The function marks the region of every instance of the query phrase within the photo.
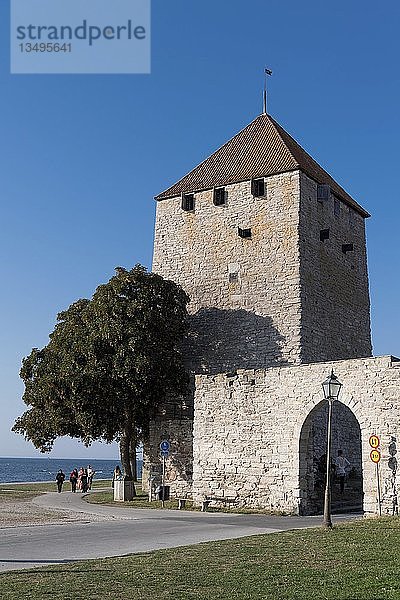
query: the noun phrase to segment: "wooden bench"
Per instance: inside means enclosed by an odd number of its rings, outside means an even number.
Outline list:
[[[226,506],[232,504],[236,502],[236,498],[230,497],[207,497],[202,501],[201,510],[202,512],[206,512],[210,504],[210,503],[215,502],[224,504],[226,508]]]

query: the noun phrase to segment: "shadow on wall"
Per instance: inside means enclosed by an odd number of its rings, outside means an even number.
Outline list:
[[[281,348],[285,339],[273,325],[271,317],[259,316],[252,312],[241,309],[237,310],[225,310],[214,308],[200,309],[196,314],[190,317],[190,329],[186,344],[185,353],[190,359],[188,366],[192,372],[200,374],[215,374],[236,369],[256,369],[287,364],[287,360],[283,358]]]
[[[182,454],[177,456],[175,449],[182,447],[175,442],[173,445],[173,450],[166,461],[165,482],[166,485],[173,485],[192,484],[193,472],[193,463],[192,448],[186,457]],[[163,467],[160,459],[155,459],[151,466],[151,476],[154,486],[161,485],[162,483],[162,471]]]

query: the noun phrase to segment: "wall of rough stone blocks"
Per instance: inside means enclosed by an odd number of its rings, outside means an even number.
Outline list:
[[[162,483],[163,460],[160,454],[160,444],[164,439],[170,442],[170,455],[165,461],[165,485],[170,486],[171,496],[177,498],[191,498],[192,493],[193,463],[193,420],[186,418],[171,418],[160,416],[152,421],[149,432],[149,436],[144,448],[144,456],[142,482],[142,486],[145,491],[149,490],[151,476],[153,488]]]
[[[180,284],[190,296],[191,329],[187,352],[189,367],[196,373],[219,373],[235,368],[261,368],[273,364],[298,363],[300,358],[300,294],[298,232],[299,214],[299,171],[267,177],[265,197],[255,198],[251,192],[251,181],[246,181],[226,186],[226,205],[218,206],[213,205],[213,189],[195,193],[195,209],[192,213],[182,210],[180,197],[159,201],[157,205],[153,265],[153,271]],[[251,239],[244,239],[238,236],[238,227],[242,229],[251,228]]]
[[[153,263],[153,271],[179,283],[190,295],[191,331],[187,347],[188,365],[194,373],[219,373],[235,368],[259,368],[288,363],[292,364],[368,356],[372,354],[369,313],[370,309],[365,236],[365,219],[357,212],[332,194],[323,202],[317,201],[317,183],[302,172],[296,171],[266,178],[265,197],[255,198],[251,193],[251,181],[246,181],[226,186],[226,205],[218,206],[213,205],[213,189],[195,193],[195,210],[187,212],[181,209],[181,196],[159,201],[157,207]],[[252,239],[244,239],[238,236],[238,228],[251,228]],[[320,241],[320,231],[329,228],[329,239]],[[342,252],[343,244],[353,244],[353,251]]]
[[[372,352],[370,329],[370,310],[365,233],[365,219],[357,212],[332,194],[323,202],[317,201],[317,183],[301,172],[300,182],[301,192],[301,202],[299,228],[301,297],[301,345],[302,349],[301,362],[309,362],[371,356]],[[320,241],[320,231],[329,229],[329,239]],[[353,251],[343,252],[341,247],[345,244],[353,244]]]
[[[246,181],[226,186],[226,205],[213,205],[213,190],[195,192],[195,211],[182,211],[180,196],[159,201],[157,205],[153,265],[153,271],[179,283],[190,296],[190,332],[184,348],[188,369],[194,374],[216,375],[216,379],[202,380],[196,392],[196,404],[205,392],[210,403],[206,413],[201,412],[203,403],[197,404],[193,439],[192,421],[162,414],[151,424],[144,468],[144,480],[160,463],[158,447],[163,435],[174,441],[174,452],[178,458],[174,468],[171,455],[171,490],[174,495],[189,496],[191,492],[191,471],[195,474],[194,492],[198,499],[205,491],[198,485],[209,485],[208,493],[235,493],[237,485],[242,485],[239,502],[253,505],[263,504],[272,509],[298,507],[305,490],[299,491],[298,468],[293,465],[299,450],[294,447],[289,423],[296,417],[298,406],[284,399],[285,377],[291,373],[280,366],[370,355],[371,350],[364,220],[358,213],[333,197],[323,204],[317,202],[316,183],[299,171],[266,177],[266,192],[263,198],[254,198],[251,192],[251,181]],[[254,375],[246,387],[241,379],[230,379],[217,373],[228,373],[240,369],[266,369],[273,384],[266,390],[271,400],[267,408],[259,406],[259,376]],[[239,421],[220,404],[221,381],[229,381],[228,400],[236,397],[240,381],[239,405],[255,420],[248,423],[238,409]],[[256,445],[247,449],[239,463],[232,440],[250,436]],[[227,439],[219,446],[212,433],[216,424],[223,429]],[[252,239],[239,238],[238,228],[251,228]],[[319,239],[320,229],[330,228],[330,239],[324,242]],[[341,243],[354,243],[354,251],[343,254]],[[201,459],[201,475],[192,463],[193,454]],[[208,463],[207,448],[211,454],[218,446],[218,458]],[[163,412],[168,413],[177,404],[172,401]],[[279,453],[275,442],[269,442],[269,438],[281,440]],[[193,396],[185,400],[193,411]],[[264,490],[261,501],[257,489]]]
[[[382,456],[380,471],[383,495],[383,513],[391,513],[393,504],[393,484],[398,487],[399,479],[390,467],[390,444],[397,444],[400,439],[400,416],[399,405],[400,363],[385,355],[381,357],[271,368],[263,370],[243,370],[234,375],[219,374],[214,376],[198,375],[196,381],[193,459],[193,497],[199,503],[206,497],[234,498],[238,506],[261,507],[274,511],[307,512],[307,488],[299,477],[303,456],[300,451],[303,427],[310,413],[324,401],[321,384],[333,368],[343,385],[339,401],[352,411],[359,424],[361,433],[361,455],[363,475],[364,510],[370,513],[377,513],[375,466],[370,459],[369,436],[373,433],[380,435]]]
[[[252,195],[250,180],[226,186],[226,205],[216,207],[213,202],[213,189],[195,193],[195,212],[182,211],[181,196],[157,202],[153,264],[153,271],[180,284],[190,296],[190,331],[184,347],[187,368],[193,373],[217,373],[239,368],[261,368],[266,366],[300,362],[300,300],[298,231],[299,211],[299,171],[266,178],[266,195],[256,198]],[[159,468],[160,462],[158,449],[161,432],[170,434],[172,439],[181,440],[181,446],[174,444],[174,450],[184,464],[183,470],[171,484],[171,494],[187,496],[191,494],[189,473],[192,469],[192,421],[174,419],[161,414],[151,424],[144,466],[144,483],[145,487],[152,469]],[[238,236],[238,227],[242,229],[251,228],[251,239],[244,239]],[[172,400],[163,412],[170,412],[175,406]],[[193,393],[185,401],[193,407]]]

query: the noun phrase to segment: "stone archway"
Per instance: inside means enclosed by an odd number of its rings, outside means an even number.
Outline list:
[[[299,464],[300,514],[321,514],[323,510],[323,501],[325,484],[326,462],[326,443],[327,403],[323,400],[313,408],[305,420],[300,433],[299,446]],[[353,412],[343,403],[336,401],[333,406],[332,421],[332,458],[337,457],[338,450],[341,449],[350,462],[345,485],[345,491],[341,495],[338,481],[332,469],[332,512],[356,510],[361,510],[363,505],[362,451],[361,446],[361,431],[359,423]]]

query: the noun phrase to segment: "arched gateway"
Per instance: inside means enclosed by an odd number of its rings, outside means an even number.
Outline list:
[[[357,419],[353,412],[339,400],[333,403],[332,420],[332,452],[331,471],[332,493],[332,512],[355,510],[361,510],[363,505],[363,484],[361,430]],[[299,446],[299,464],[300,514],[319,514],[323,511],[324,492],[326,480],[327,416],[327,401],[322,401],[312,409],[304,422],[300,435]],[[336,460],[340,449],[350,463],[347,468],[344,492],[341,492],[337,471]]]

